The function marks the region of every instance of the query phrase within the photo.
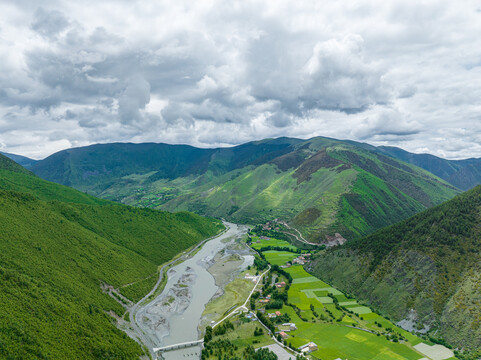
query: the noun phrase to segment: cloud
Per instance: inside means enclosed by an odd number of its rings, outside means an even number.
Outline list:
[[[70,23],[64,14],[60,11],[54,10],[47,11],[41,7],[35,11],[34,16],[34,20],[31,25],[32,30],[48,38],[53,38],[68,27]]]
[[[145,79],[140,76],[134,76],[127,81],[127,85],[121,96],[119,97],[118,104],[118,112],[120,117],[120,121],[124,124],[130,124],[133,122],[141,120],[140,110],[145,109],[145,107],[150,101],[150,84]]]
[[[371,0],[318,3],[309,1],[291,2],[249,2],[197,1],[157,2],[90,0],[81,3],[62,0],[46,0],[41,7],[31,0],[0,3],[0,56],[3,62],[0,77],[0,141],[8,151],[38,157],[46,156],[63,145],[74,146],[113,141],[152,141],[190,144],[200,146],[225,146],[267,137],[286,136],[309,137],[320,135],[364,141],[374,144],[400,146],[412,151],[425,151],[453,158],[481,156],[481,131],[479,114],[481,109],[481,40],[477,35],[481,30],[481,15],[474,0],[461,4],[436,0],[424,3],[396,0],[380,4]]]
[[[353,132],[353,135],[358,139],[362,140],[374,138],[378,141],[384,139],[399,137],[404,137],[419,134],[422,130],[422,125],[416,121],[410,120],[408,115],[402,114],[398,111],[394,109],[384,109],[375,112],[360,123]]]

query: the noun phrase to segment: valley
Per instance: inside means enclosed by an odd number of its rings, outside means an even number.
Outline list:
[[[143,0],[126,1],[0,0],[0,360],[481,360],[481,36],[481,1],[374,1],[370,0],[302,1]]]
[[[299,356],[303,344],[314,343],[313,351],[302,353],[311,359],[353,359],[357,360],[378,359],[430,359],[434,360],[455,359],[453,352],[445,347],[420,338],[394,324],[365,305],[348,296],[305,271],[302,265],[296,264],[297,259],[311,259],[311,253],[301,255],[301,251],[284,241],[253,236],[249,238],[252,248],[259,252],[257,267],[259,278],[254,277],[252,281],[261,281],[259,292],[255,292],[249,303],[250,310],[236,311],[232,301],[224,304],[224,308],[207,306],[204,316],[215,321],[228,321],[232,329],[216,334],[215,328],[220,324],[215,322],[213,339],[205,343],[205,349],[202,353],[202,359],[216,358],[223,354],[230,354],[230,358],[239,357],[245,352],[245,348],[251,346],[257,348],[269,346],[278,351],[284,346],[292,358]],[[230,289],[221,297],[213,301],[218,303],[222,297],[232,298],[231,294],[236,289]],[[253,269],[240,274],[238,279],[249,279]],[[311,260],[305,260],[309,269]],[[266,271],[267,262],[271,266]],[[284,250],[265,250],[276,248]]]
[[[34,300],[36,314],[49,313],[48,317],[26,317],[27,323],[15,325],[18,331],[0,330],[0,341],[9,342],[4,354],[19,353],[18,347],[27,340],[31,346],[21,348],[22,356],[68,358],[92,349],[86,358],[110,357],[175,359],[186,356],[210,358],[226,353],[234,359],[255,359],[256,349],[266,356],[299,356],[303,348],[311,359],[475,360],[479,347],[479,261],[478,222],[480,186],[458,196],[460,190],[427,171],[384,154],[380,149],[322,137],[305,141],[283,138],[249,143],[230,149],[197,149],[192,147],[146,144],[153,157],[145,160],[144,145],[116,144],[68,150],[31,165],[36,173],[48,169],[49,177],[69,175],[61,181],[103,199],[40,178],[0,154],[1,217],[5,238],[0,264],[4,278],[2,304],[12,309],[3,320],[3,329],[10,329],[14,320],[31,310],[26,299],[45,299],[40,305]],[[57,321],[63,307],[73,320],[77,340],[67,348],[47,341],[57,328],[69,334],[68,325]],[[170,158],[156,171],[148,170],[153,158],[160,162]],[[186,349],[157,350],[187,341]],[[125,168],[124,159],[135,162],[135,170]],[[108,337],[87,341],[97,331]],[[94,162],[104,170],[91,170]],[[204,349],[199,345],[205,335]],[[62,167],[55,159],[61,156]],[[292,322],[296,329],[285,327]]]

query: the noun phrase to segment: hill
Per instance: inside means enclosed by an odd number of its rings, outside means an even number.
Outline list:
[[[2,237],[0,244],[0,305],[2,312],[0,319],[0,358],[17,359],[136,359],[143,353],[142,348],[115,326],[116,318],[122,317],[126,310],[120,303],[102,291],[101,284],[109,284],[134,301],[146,293],[155,283],[158,265],[167,261],[181,251],[218,232],[221,226],[219,222],[188,213],[173,214],[155,210],[135,208],[100,200],[57,184],[52,184],[20,170],[13,162],[0,155],[0,221]],[[57,190],[64,201],[52,200]]]
[[[436,207],[427,210],[400,223],[381,230],[369,236],[355,240],[339,248],[329,250],[318,257],[313,266],[312,271],[343,290],[354,294],[359,298],[377,308],[397,321],[404,319],[415,318],[414,328],[430,328],[432,337],[444,339],[456,347],[481,350],[481,242],[479,241],[481,233],[481,185]]]
[[[25,168],[29,169],[30,168],[38,161],[27,157],[19,155],[4,152],[0,152],[0,154],[5,156],[9,158]]]
[[[418,166],[434,174],[460,189],[464,190],[468,190],[481,183],[481,159],[476,158],[461,160],[447,160],[428,154],[414,154],[395,147],[386,147],[382,146],[377,148],[380,151],[399,160]]]
[[[389,224],[394,223],[448,199],[459,193],[458,189],[424,170],[380,153],[368,145],[320,137],[307,140],[280,138],[252,142],[230,148],[200,149],[183,145],[151,144],[104,144],[61,151],[36,164],[31,170],[45,179],[68,185],[100,197],[132,205],[175,211],[184,210],[228,219],[243,223],[255,223],[279,218],[295,226],[311,241],[323,242],[330,236],[339,233],[347,239],[357,238]]]

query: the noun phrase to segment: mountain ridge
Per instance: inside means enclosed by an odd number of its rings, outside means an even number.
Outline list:
[[[40,177],[70,186],[99,197],[128,204],[174,211],[185,210],[244,223],[254,223],[280,218],[297,226],[309,240],[321,242],[338,232],[348,239],[363,236],[381,227],[401,220],[450,198],[459,192],[455,187],[423,169],[403,162],[377,151],[371,145],[322,137],[305,140],[284,137],[256,141],[229,148],[201,149],[186,145],[116,143],[95,145],[61,151],[37,163],[32,169]],[[312,219],[312,223],[305,222],[306,218]]]

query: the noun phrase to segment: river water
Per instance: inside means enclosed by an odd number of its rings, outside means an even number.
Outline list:
[[[214,257],[235,239],[241,237],[248,231],[248,227],[229,223],[224,224],[229,228],[225,233],[216,238],[205,243],[199,251],[189,259],[172,267],[168,272],[168,281],[163,291],[156,299],[139,310],[136,317],[142,330],[155,346],[159,347],[191,341],[199,339],[198,328],[205,306],[219,289],[214,278],[207,270],[212,264]],[[187,357],[200,358],[200,346],[162,353],[163,359],[179,359]]]

